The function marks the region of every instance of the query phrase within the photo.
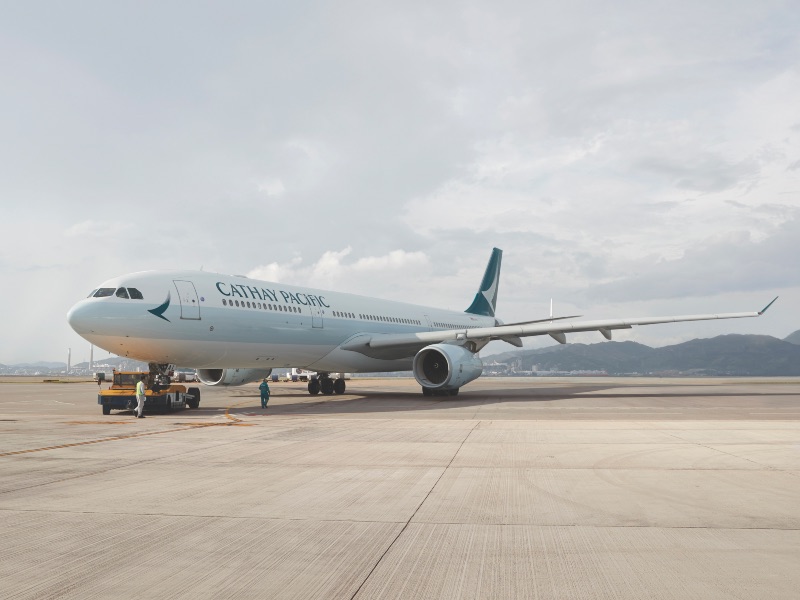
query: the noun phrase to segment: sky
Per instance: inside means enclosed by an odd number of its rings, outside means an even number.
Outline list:
[[[552,297],[556,314],[608,318],[759,310],[778,294],[779,300],[763,318],[643,327],[615,334],[615,339],[661,346],[730,332],[783,336],[800,328],[800,8],[796,1],[675,0],[637,1],[463,1],[455,2],[6,2],[0,22],[0,364],[45,360],[88,360],[89,346],[65,322],[68,309],[104,280],[129,272],[170,268],[216,271],[460,310],[470,305],[493,246],[504,250],[497,315],[506,322],[547,317]],[[595,333],[569,336],[573,342],[601,342]],[[525,340],[531,348],[555,343],[548,337]],[[488,353],[512,348],[496,341]]]

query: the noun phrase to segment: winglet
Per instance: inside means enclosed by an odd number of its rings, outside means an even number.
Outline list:
[[[758,311],[759,316],[760,315],[763,315],[778,298],[778,296],[776,296],[769,304],[760,311]]]

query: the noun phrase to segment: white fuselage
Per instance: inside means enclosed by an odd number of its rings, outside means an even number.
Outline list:
[[[129,274],[106,281],[99,288],[104,297],[91,296],[76,304],[69,312],[68,319],[74,330],[93,344],[115,354],[144,361],[198,368],[248,368],[303,367],[324,372],[364,372],[409,370],[414,355],[377,358],[339,348],[345,342],[363,334],[387,334],[488,327],[496,325],[494,318],[360,296],[196,271],[150,271]]]

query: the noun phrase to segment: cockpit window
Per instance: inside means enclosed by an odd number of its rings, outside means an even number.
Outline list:
[[[125,288],[121,287],[119,288],[118,288],[115,295],[119,298],[129,299],[129,297],[128,293]]]
[[[143,300],[143,296],[142,294],[138,289],[134,288],[128,288],[128,291],[131,299],[142,300]]]
[[[94,295],[97,290],[98,289],[93,289],[87,297],[87,298],[90,297],[94,296]]]
[[[114,294],[116,288],[100,288],[94,293],[93,297],[97,298],[108,297]]]

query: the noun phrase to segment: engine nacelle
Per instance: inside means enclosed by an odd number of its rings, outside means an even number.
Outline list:
[[[434,344],[424,348],[415,355],[413,362],[413,373],[418,383],[425,388],[444,391],[457,389],[482,375],[483,364],[478,356],[461,346],[446,344]]]
[[[197,376],[199,381],[206,385],[213,386],[217,385],[224,386],[237,386],[252,382],[269,377],[271,373],[272,369],[197,369]]]

